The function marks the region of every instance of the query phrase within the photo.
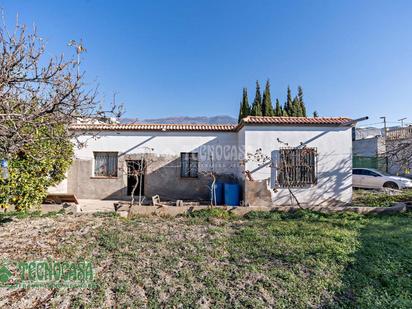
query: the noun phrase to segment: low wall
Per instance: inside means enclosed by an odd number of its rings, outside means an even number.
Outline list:
[[[326,207],[322,206],[306,207],[302,207],[304,209],[316,212],[327,213],[332,213],[353,212],[363,214],[382,214],[399,213],[412,210],[412,205],[408,205],[404,203],[398,203],[391,207]],[[166,216],[176,216],[180,214],[186,214],[194,211],[211,208],[208,206],[133,206],[129,212],[129,217],[132,217],[136,215],[151,216],[149,215]],[[241,207],[219,206],[215,207],[225,209],[239,216],[243,216],[250,212],[256,211],[271,212],[294,212],[303,209],[296,206],[281,206],[275,207],[259,206]]]

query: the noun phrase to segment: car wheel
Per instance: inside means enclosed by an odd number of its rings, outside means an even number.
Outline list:
[[[399,189],[399,187],[396,183],[392,182],[387,182],[386,183],[385,182],[383,186],[384,188]]]

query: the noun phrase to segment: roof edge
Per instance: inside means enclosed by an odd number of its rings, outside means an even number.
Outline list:
[[[237,132],[245,126],[261,126],[268,125],[272,126],[321,127],[351,126],[357,121],[344,117],[279,117],[257,116],[247,116],[241,120],[239,124],[235,125],[229,124],[146,124],[141,124],[137,123],[129,124],[88,123],[80,123],[71,125],[70,129],[75,130],[98,131],[102,130],[107,131],[115,130],[126,131],[192,131],[205,132],[209,131],[222,132]]]

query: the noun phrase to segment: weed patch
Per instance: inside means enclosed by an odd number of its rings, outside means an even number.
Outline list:
[[[384,192],[369,191],[363,190],[358,190],[354,192],[353,201],[353,206],[374,207],[391,207],[394,203],[399,202],[403,202],[412,201],[412,190],[406,190],[402,191],[402,193],[394,195],[390,195]]]

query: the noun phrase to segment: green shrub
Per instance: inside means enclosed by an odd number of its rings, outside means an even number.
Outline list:
[[[197,210],[189,213],[188,214],[189,217],[210,218],[214,218],[227,219],[235,217],[235,215],[229,211],[222,208],[210,208],[208,209]]]
[[[62,126],[53,128],[45,127],[38,128],[35,136],[33,142],[21,149],[15,156],[10,159],[9,166],[9,179],[6,181],[0,181],[0,206],[4,209],[14,204],[16,211],[28,210],[40,205],[44,198],[46,197],[48,188],[59,183],[65,178],[65,174],[71,164],[73,155],[73,145],[69,140],[58,137],[63,135],[65,128]]]

